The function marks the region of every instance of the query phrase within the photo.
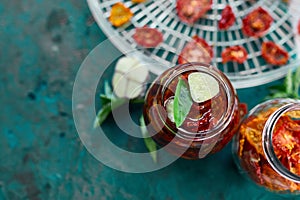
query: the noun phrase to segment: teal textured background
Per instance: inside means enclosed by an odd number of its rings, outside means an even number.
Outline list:
[[[192,199],[284,199],[284,197],[275,195],[260,188],[240,175],[233,161],[231,153],[231,145],[227,145],[221,152],[201,160],[193,161],[180,159],[169,166],[158,171],[144,174],[130,174],[116,171],[103,165],[91,156],[81,143],[76,131],[72,116],[72,104],[71,100],[72,88],[77,71],[82,61],[93,48],[106,38],[94,21],[85,1],[73,0],[62,1],[58,0],[47,1],[43,0],[1,0],[0,5],[0,100],[1,108],[0,119],[0,200],[28,199],[32,200],[45,199],[161,199],[169,200]],[[277,82],[249,89],[237,90],[241,101],[248,103],[249,109],[260,102],[267,93],[267,89],[270,85],[283,82],[279,80]],[[112,126],[113,122],[110,118],[104,125],[110,136],[114,140],[121,146],[133,149],[137,146],[143,147],[143,141],[126,136]]]

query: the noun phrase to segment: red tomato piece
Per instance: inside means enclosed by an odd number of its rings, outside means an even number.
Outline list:
[[[222,62],[224,63],[228,63],[226,62],[232,61],[237,62],[241,64],[245,61],[247,60],[248,53],[247,52],[245,48],[241,46],[231,46],[233,47],[229,47],[223,50],[222,55]]]
[[[261,167],[261,164],[260,159],[261,161],[260,155],[253,149],[249,149],[251,150],[245,151],[243,152],[242,159],[244,163],[243,164],[243,165],[248,172],[250,177],[254,179],[257,182],[263,184],[263,175],[262,170],[263,164]]]
[[[282,65],[286,64],[289,58],[289,55],[287,51],[283,49],[279,46],[273,42],[269,41],[267,42],[263,42],[262,47],[262,56],[269,64],[276,65]]]
[[[298,22],[298,28],[297,26],[298,30],[298,34],[300,34],[300,18]]]
[[[245,103],[240,103],[239,106],[239,110],[241,118],[243,118],[248,112],[248,105]]]
[[[243,24],[242,30],[245,35],[255,37],[260,37],[264,35],[267,32],[271,25],[273,21],[273,19],[271,15],[265,10],[263,8],[259,7],[251,12],[242,20]]]
[[[298,141],[292,136],[292,132],[287,130],[284,126],[281,126],[274,134],[272,140],[272,144],[273,142],[275,152],[283,152],[280,154],[289,154],[297,144]]]
[[[204,15],[207,11],[211,9],[212,1],[213,0],[177,0],[176,5],[177,14],[181,21],[186,23],[191,24],[195,22]]]
[[[138,44],[146,48],[153,48],[159,45],[163,40],[163,34],[158,30],[154,28],[150,28],[146,26],[143,27],[135,29],[135,34],[134,32],[133,38],[136,42]]]
[[[289,162],[290,160],[290,166],[289,170],[298,175],[300,175],[300,166],[299,162],[300,158],[300,153],[298,148],[298,152],[295,153],[291,155]]]
[[[205,40],[195,35],[194,37],[193,35],[193,40],[186,44],[179,56],[178,61],[179,64],[182,64],[190,62],[195,62],[210,63],[212,60],[213,55],[213,51],[212,49]]]
[[[221,14],[221,18],[219,22],[218,21],[218,25],[219,29],[224,30],[226,30],[234,24],[235,20],[236,19],[231,7],[228,4],[223,10]]]

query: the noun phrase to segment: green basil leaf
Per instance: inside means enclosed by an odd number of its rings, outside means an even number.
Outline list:
[[[112,111],[113,110],[119,107],[125,103],[126,101],[126,99],[122,99],[120,98],[118,99],[114,99],[110,102],[103,105],[102,106],[100,110],[98,112],[96,118],[94,122],[94,128],[95,128],[101,125]]]
[[[179,78],[175,93],[174,100],[174,105],[173,110],[175,123],[177,128],[181,126],[188,114],[193,103],[193,101],[190,95],[190,93],[186,82],[181,78]]]
[[[150,136],[147,130],[144,120],[143,116],[141,116],[140,121],[140,128],[142,133],[143,139],[144,137],[144,142],[151,155],[152,158],[155,163],[157,162],[157,148],[156,144]]]

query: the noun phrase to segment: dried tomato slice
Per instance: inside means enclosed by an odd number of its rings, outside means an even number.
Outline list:
[[[112,6],[109,18],[109,20],[112,24],[113,25],[117,27],[121,26],[128,22],[129,22],[133,15],[133,14],[130,9],[123,4],[124,3],[118,2]]]
[[[235,20],[236,19],[231,7],[228,4],[223,10],[221,14],[221,18],[219,22],[218,21],[218,25],[219,29],[224,30],[226,30],[234,24]]]
[[[300,33],[300,18],[298,22],[298,28],[297,26],[298,32],[299,35]]]
[[[131,0],[131,2],[136,3],[142,3],[146,1],[147,0]]]
[[[273,65],[282,65],[286,64],[289,58],[289,55],[287,51],[283,49],[279,46],[273,42],[269,41],[267,42],[263,42],[262,47],[262,56],[266,61],[267,62]]]
[[[151,27],[143,26],[145,27],[136,28],[134,33],[133,38],[136,42],[138,44],[141,46],[148,48],[152,48],[158,46],[163,40],[163,34],[158,30],[154,28],[149,28]]]
[[[195,22],[204,15],[207,11],[211,9],[212,1],[213,0],[177,0],[176,5],[177,14],[181,21],[186,23],[191,24]]]
[[[243,24],[242,30],[245,35],[255,37],[260,37],[264,35],[268,30],[270,28],[272,21],[273,23],[273,19],[272,17],[267,11],[260,7],[258,7],[258,8],[249,13],[246,17],[242,20]]]
[[[245,151],[242,156],[243,162],[244,163],[241,163],[246,170],[247,168],[248,175],[258,183],[263,184],[263,177],[261,163],[261,159],[259,154],[252,149],[251,150]]]
[[[297,151],[294,151],[296,152],[292,154],[289,160],[289,170],[293,173],[298,174],[296,175],[300,175],[300,166],[299,162],[300,158],[300,151],[299,151],[300,149],[297,149]]]
[[[228,61],[233,61],[237,62],[241,64],[245,61],[247,60],[248,53],[247,52],[245,48],[241,46],[231,46],[233,47],[229,47],[225,49],[224,49],[221,56],[222,56],[222,62],[225,63],[230,62]]]
[[[179,56],[178,61],[179,64],[182,64],[190,62],[195,62],[210,63],[212,60],[213,55],[213,51],[212,49],[205,40],[197,36],[193,36],[193,40],[186,44]]]
[[[248,112],[248,105],[245,103],[240,103],[239,106],[239,110],[241,118],[243,118]]]
[[[275,152],[279,154],[290,154],[293,149],[297,144],[297,140],[292,136],[292,132],[286,129],[284,125],[280,126],[276,132],[275,130],[272,140],[272,144],[273,142]],[[276,155],[279,157],[282,155]]]
[[[300,145],[299,130],[300,124],[299,126],[298,121],[295,121],[288,116],[282,116],[278,121],[275,127],[275,129],[273,135],[272,141],[274,148],[274,150],[277,156],[284,166],[292,172],[298,174],[300,173],[300,162],[299,164],[300,156]]]

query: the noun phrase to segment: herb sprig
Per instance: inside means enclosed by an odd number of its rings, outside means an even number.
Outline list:
[[[94,122],[94,128],[95,128],[101,125],[107,118],[112,111],[125,104],[128,99],[122,98],[117,97],[113,92],[107,81],[105,82],[104,83],[104,94],[100,94],[101,108],[98,112],[96,118]],[[142,116],[139,121],[140,121],[140,129],[143,136],[145,145],[149,151],[154,162],[156,163],[157,161],[157,154],[156,149],[157,151],[157,146],[156,144],[149,135],[149,134],[146,128],[143,116]],[[144,103],[144,99],[142,98],[131,99],[130,103],[136,104],[139,103]]]
[[[105,81],[104,84],[104,94],[100,94],[100,99],[102,106],[100,110],[98,112],[96,118],[94,122],[94,128],[98,127],[99,126],[105,121],[108,116],[112,111],[113,110],[119,107],[125,103],[126,101],[125,99],[116,97],[113,93],[112,90],[107,81]]]
[[[140,127],[144,140],[144,142],[151,155],[152,158],[155,163],[157,162],[157,146],[156,144],[150,136],[147,130],[143,116],[143,114],[140,118]]]
[[[281,98],[289,98],[300,99],[299,91],[300,87],[300,67],[298,67],[296,71],[293,73],[290,69],[288,72],[284,80],[284,83],[281,85],[277,85],[270,87],[270,93],[266,98],[266,99]]]
[[[100,94],[101,109],[98,112],[96,118],[94,122],[94,128],[95,128],[101,125],[106,119],[112,111],[123,105],[127,102],[128,102],[128,99],[122,98],[117,97],[113,92],[107,81],[105,81],[104,84],[104,94]],[[144,99],[142,98],[138,98],[131,100],[130,103],[144,103]]]

